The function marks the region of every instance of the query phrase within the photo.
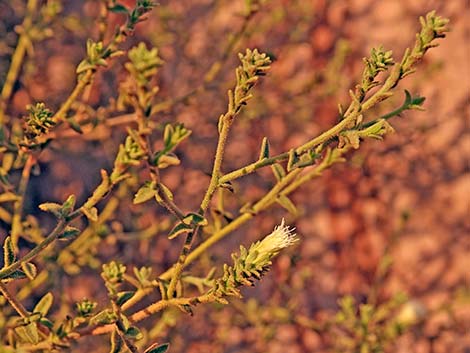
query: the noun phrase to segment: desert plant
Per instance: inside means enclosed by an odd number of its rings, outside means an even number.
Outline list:
[[[190,141],[191,131],[178,121],[162,126],[155,121],[157,113],[184,99],[180,97],[164,102],[157,102],[158,87],[155,81],[159,69],[164,63],[157,49],[140,43],[128,50],[122,45],[156,5],[153,1],[141,0],[131,9],[115,1],[102,1],[99,39],[86,41],[86,56],[76,67],[76,86],[56,111],[49,109],[47,103],[41,102],[26,107],[27,115],[21,118],[9,114],[9,103],[28,45],[45,38],[49,24],[60,10],[59,2],[51,1],[42,6],[37,17],[38,2],[30,0],[19,40],[2,88],[0,109],[2,166],[0,170],[2,193],[1,219],[10,226],[3,242],[4,255],[0,278],[0,290],[9,307],[5,307],[0,324],[4,352],[25,351],[58,351],[80,343],[84,336],[110,335],[111,352],[124,351],[154,353],[167,351],[169,344],[152,344],[145,330],[138,327],[140,321],[171,307],[192,315],[194,307],[203,303],[228,303],[229,296],[240,296],[240,287],[253,285],[268,270],[272,260],[279,252],[295,243],[298,238],[282,219],[271,234],[232,255],[232,263],[224,265],[222,271],[212,270],[206,276],[198,277],[185,270],[219,241],[264,211],[278,204],[294,215],[298,212],[290,194],[335,164],[347,160],[350,151],[359,148],[363,140],[380,139],[394,131],[388,120],[410,109],[422,109],[424,98],[413,96],[406,90],[403,105],[381,117],[367,116],[372,109],[395,94],[398,83],[413,72],[427,50],[437,45],[435,40],[445,36],[448,21],[432,12],[421,18],[421,28],[412,47],[397,61],[384,47],[372,48],[370,56],[364,59],[364,69],[358,84],[349,92],[351,100],[347,108],[339,104],[338,123],[305,143],[277,155],[272,155],[268,138],[261,140],[257,160],[229,172],[222,172],[226,146],[232,126],[236,123],[255,92],[254,86],[271,70],[272,57],[257,49],[248,49],[239,55],[240,64],[235,71],[235,83],[227,93],[227,107],[218,120],[218,139],[209,183],[198,209],[186,212],[177,202],[173,192],[161,179],[162,170],[179,165],[182,161],[176,152],[181,145]],[[81,205],[77,205],[78,195],[69,195],[62,203],[50,202],[42,203],[39,208],[55,217],[55,227],[49,233],[31,216],[24,215],[27,187],[34,167],[62,132],[72,130],[85,137],[84,128],[106,126],[112,113],[130,111],[126,135],[117,149],[111,170],[100,170],[101,181]],[[167,221],[156,220],[166,227],[169,241],[184,237],[178,258],[166,271],[159,273],[147,266],[140,267],[96,255],[96,246],[111,233],[104,225],[111,218],[120,200],[112,195],[134,193],[133,204],[155,202],[168,211]],[[34,295],[50,275],[47,264],[51,258],[69,275],[79,273],[83,267],[101,268],[101,277],[107,292],[107,303],[100,305],[93,299],[83,299],[67,312],[59,311],[51,314],[55,296],[50,292],[43,294],[30,310],[22,302]],[[99,71],[111,65],[113,58],[126,56],[126,78],[121,82],[118,95],[101,116],[82,99]],[[244,205],[233,218],[224,208],[225,190],[233,191],[234,181],[265,167],[271,167],[276,183],[257,202]],[[231,54],[235,42],[244,30],[244,26],[229,42],[221,58],[211,66],[202,84],[189,93],[195,94],[209,85],[221,69],[221,63]],[[105,40],[108,13],[125,13],[127,21],[116,29],[110,39]],[[350,300],[344,300],[338,322],[355,328],[357,324]],[[250,21],[263,2],[247,1],[243,21]],[[362,306],[360,320],[370,319],[371,307]],[[159,149],[154,143],[160,127],[162,131]],[[12,176],[16,170],[22,170],[19,180]],[[79,220],[84,217],[89,221],[85,227]],[[26,241],[33,248],[21,248]],[[194,294],[194,285],[200,293]]]

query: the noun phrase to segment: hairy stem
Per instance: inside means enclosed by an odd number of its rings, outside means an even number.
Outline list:
[[[200,207],[200,214],[204,215],[217,188],[219,183],[219,176],[221,172],[221,168],[227,139],[234,116],[233,112],[230,111],[220,118],[222,124],[219,136],[210,183],[202,201]],[[172,298],[183,269],[185,265],[186,259],[190,251],[193,239],[193,236],[199,232],[200,227],[199,226],[187,234],[184,244],[174,268],[168,289],[168,297]]]
[[[13,212],[11,232],[12,243],[15,250],[17,250],[17,246],[22,229],[22,216],[24,201],[31,174],[31,170],[35,163],[35,157],[31,154],[29,154],[23,169],[17,192],[18,199],[14,204],[14,208]]]
[[[5,298],[16,311],[22,318],[27,318],[29,314],[22,304],[17,300],[15,296],[11,295],[6,285],[1,281],[0,282],[0,291]]]

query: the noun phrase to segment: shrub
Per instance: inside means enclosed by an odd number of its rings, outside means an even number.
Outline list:
[[[437,45],[435,40],[445,36],[448,21],[431,12],[420,19],[421,27],[414,44],[398,59],[382,47],[373,48],[364,62],[364,69],[357,85],[349,93],[351,102],[345,107],[339,104],[338,123],[303,143],[282,153],[273,154],[268,138],[263,137],[255,161],[229,172],[222,172],[227,142],[232,128],[243,116],[254,96],[263,96],[254,86],[269,78],[273,56],[258,49],[247,49],[238,55],[239,64],[235,71],[234,83],[227,93],[227,107],[217,120],[218,136],[209,182],[198,209],[189,210],[182,206],[162,175],[170,168],[185,168],[186,157],[178,151],[185,144],[191,144],[192,131],[176,120],[166,124],[158,120],[159,114],[211,87],[248,23],[262,6],[262,2],[246,1],[242,30],[230,38],[221,58],[211,65],[202,83],[185,95],[162,101],[158,99],[157,79],[160,67],[165,64],[157,48],[142,42],[129,48],[127,42],[146,17],[151,16],[156,4],[151,1],[138,0],[133,9],[113,1],[101,1],[97,40],[87,39],[86,56],[77,65],[75,86],[56,110],[45,101],[29,105],[20,119],[9,105],[25,56],[33,43],[38,43],[49,36],[60,11],[60,3],[52,0],[43,5],[30,0],[14,53],[2,87],[0,108],[2,165],[1,169],[2,205],[0,215],[8,233],[3,242],[4,255],[0,278],[0,290],[8,305],[2,313],[0,324],[4,352],[40,350],[57,351],[79,346],[85,336],[109,335],[111,352],[127,351],[165,352],[170,345],[153,343],[152,331],[141,325],[141,321],[173,307],[192,316],[195,306],[207,303],[229,304],[231,296],[240,297],[242,286],[251,286],[263,277],[277,254],[301,241],[307,234],[296,236],[293,229],[279,218],[273,232],[248,246],[240,245],[240,249],[221,269],[213,268],[200,278],[188,270],[188,266],[200,260],[210,261],[211,247],[264,211],[278,204],[294,216],[299,212],[290,195],[329,168],[348,159],[364,140],[381,139],[393,131],[390,119],[412,109],[422,109],[424,98],[406,92],[402,106],[381,116],[375,116],[373,109],[394,95],[401,80],[414,72],[418,63],[429,49]],[[83,194],[64,196],[61,202],[47,201],[37,206],[52,216],[55,224],[51,231],[45,231],[49,221],[26,206],[31,178],[44,158],[53,159],[61,145],[61,136],[77,133],[81,145],[96,149],[96,144],[88,142],[87,135],[105,130],[105,136],[122,137],[110,167],[100,170],[100,181],[84,200]],[[353,299],[346,297],[333,324],[342,327],[337,349],[362,352],[380,352],[386,344],[397,336],[402,328],[393,315],[396,306],[362,305],[356,313]],[[275,183],[256,202],[246,203],[235,212],[227,210],[225,205],[236,188],[235,181],[260,170],[271,168]],[[83,276],[93,268],[93,277],[101,270],[102,290],[106,297],[89,298],[72,304],[61,298],[61,289],[51,285],[53,277]],[[172,265],[158,274],[150,261],[122,256],[127,247],[149,247],[149,240],[165,231],[172,249],[180,247],[179,254]],[[119,65],[124,60],[122,77],[116,97],[97,107],[86,100],[100,72]],[[141,206],[151,219],[146,228],[137,222],[126,233],[132,234],[129,239],[119,239],[124,229],[114,221],[131,208],[134,213]],[[107,37],[110,13],[123,14],[127,20]],[[127,124],[125,136],[111,134],[114,126]],[[165,216],[151,217],[156,206],[167,210]],[[122,249],[112,253],[102,249],[102,243]],[[83,178],[95,172],[87,169],[82,171]],[[34,304],[28,310],[23,301]],[[129,206],[129,196],[133,197],[133,206]]]

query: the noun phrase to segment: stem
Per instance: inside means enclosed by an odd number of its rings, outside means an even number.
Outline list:
[[[186,305],[195,305],[203,303],[213,302],[214,298],[211,294],[207,293],[196,297],[186,298],[176,298],[165,300],[160,300],[149,305],[143,309],[136,312],[129,317],[130,323],[136,323],[145,319],[152,315],[170,307],[175,307]],[[91,326],[75,332],[70,333],[68,337],[75,340],[88,335],[100,335],[109,333],[116,329],[114,323],[101,326]]]
[[[248,165],[228,173],[220,177],[219,182],[221,184],[237,179],[241,177],[252,173],[260,168],[274,164],[277,162],[283,161],[288,159],[289,153],[285,152],[278,155],[268,158],[254,162]]]
[[[5,109],[4,104],[6,105],[11,95],[20,70],[29,44],[30,44],[29,31],[32,25],[32,17],[36,11],[38,0],[28,0],[26,14],[22,26],[23,29],[12,57],[11,62],[1,94],[0,111],[0,126],[5,123],[4,118]]]
[[[155,184],[158,195],[160,198],[157,202],[167,209],[171,213],[175,216],[180,220],[182,220],[186,217],[184,213],[174,202],[162,189],[160,185],[160,181],[159,172],[158,168],[152,165],[150,161],[152,157],[152,151],[149,150],[148,153],[147,163],[150,171],[150,175],[152,180]],[[150,143],[147,142],[147,146],[151,146]]]
[[[219,137],[211,178],[209,185],[200,207],[200,210],[202,214],[206,211],[209,206],[211,200],[213,195],[219,184],[220,175],[221,171],[221,167],[227,139],[234,116],[234,115],[231,111],[221,118],[222,120],[222,126]]]
[[[154,289],[153,287],[148,287],[150,288],[139,288],[132,297],[121,306],[121,310],[124,311],[128,310],[130,308],[136,304],[141,300],[147,296],[148,294],[152,293]]]
[[[61,219],[52,232],[40,243],[35,247],[21,259],[4,268],[0,270],[0,280],[10,275],[22,266],[23,263],[26,263],[32,260],[37,256],[49,245],[56,240],[59,235],[60,235],[67,225],[74,218],[71,218],[68,220]],[[79,213],[74,217],[76,218],[81,214]]]
[[[14,204],[14,208],[12,220],[11,237],[13,246],[16,252],[19,238],[22,231],[22,215],[24,200],[29,182],[32,168],[35,162],[35,159],[32,154],[29,154],[23,169],[17,192],[18,199]]]
[[[55,113],[52,119],[56,123],[62,120],[65,120],[67,112],[69,111],[72,105],[83,92],[86,86],[90,84],[93,76],[95,72],[94,70],[87,70],[79,79],[75,87],[72,92],[67,99],[62,105],[59,110]]]
[[[8,290],[7,286],[2,282],[0,280],[0,291],[5,298],[16,311],[22,318],[26,318],[30,315],[29,314],[22,304],[13,296],[11,294]]]
[[[220,118],[222,125],[219,136],[212,173],[209,185],[202,202],[201,203],[199,213],[203,216],[209,206],[211,199],[219,184],[219,176],[221,171],[221,167],[227,139],[234,116],[234,112],[230,111]],[[194,234],[198,233],[201,228],[197,225],[195,229],[187,234],[184,244],[174,268],[167,293],[168,298],[172,298],[181,275],[182,271],[185,266],[186,259],[190,251]]]

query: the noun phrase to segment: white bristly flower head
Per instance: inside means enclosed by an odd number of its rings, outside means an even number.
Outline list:
[[[297,236],[295,232],[295,228],[291,228],[285,225],[285,221],[283,218],[281,224],[275,227],[272,233],[266,236],[260,243],[257,249],[260,253],[264,252],[268,252],[275,256],[279,251],[296,243],[298,240]]]
[[[224,276],[214,281],[214,286],[211,291],[216,297],[219,302],[224,303],[228,302],[223,297],[229,295],[241,296],[238,287],[245,285],[253,285],[253,281],[260,278],[269,268],[272,258],[278,254],[281,250],[295,244],[298,240],[293,228],[286,226],[283,218],[280,225],[276,226],[272,233],[268,235],[263,239],[252,244],[247,251],[246,247],[240,246],[240,254],[232,253],[233,265],[231,266],[224,264]]]
[[[275,256],[283,249],[288,247],[294,244],[299,240],[295,232],[295,228],[291,228],[285,225],[284,218],[280,225],[276,226],[273,231],[263,239],[255,243],[249,248],[247,261],[251,260],[258,263],[260,260],[268,262]]]

